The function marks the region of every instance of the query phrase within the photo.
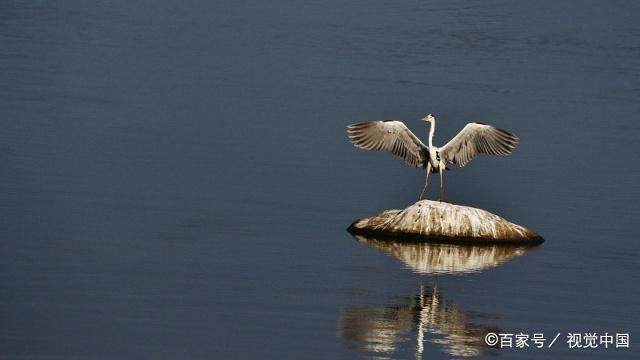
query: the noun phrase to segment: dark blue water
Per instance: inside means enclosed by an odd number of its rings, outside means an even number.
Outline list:
[[[54,359],[368,358],[453,358],[484,356],[510,358],[633,358],[640,334],[638,218],[640,214],[640,120],[640,4],[633,1],[350,1],[278,1],[86,2],[4,1],[0,3],[0,329],[1,359]],[[437,250],[407,248],[399,243],[396,253],[374,241],[357,241],[344,230],[354,219],[411,204],[419,194],[424,175],[389,155],[357,151],[346,141],[345,124],[363,120],[393,118],[403,120],[424,140],[428,129],[418,118],[432,112],[439,118],[435,144],[443,144],[471,119],[493,124],[517,133],[522,142],[510,158],[478,158],[465,168],[448,172],[446,194],[450,201],[484,208],[541,233],[547,241],[540,247],[518,253],[497,249],[472,269],[450,267],[440,275],[423,255]],[[551,349],[493,349],[482,345],[482,337],[488,332],[564,334]],[[631,349],[568,349],[566,332],[630,333]],[[459,248],[444,259],[461,262],[470,256]]]

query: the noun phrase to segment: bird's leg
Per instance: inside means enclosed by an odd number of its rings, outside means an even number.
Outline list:
[[[420,302],[420,306],[423,307],[425,306],[424,295],[424,283],[423,278],[421,274],[419,274],[418,277],[419,295]]]
[[[425,184],[421,194],[420,193],[419,201],[422,200],[425,193],[427,189],[428,183],[429,174],[431,170],[431,165],[432,164],[428,163],[427,168],[427,173],[426,175]]]
[[[439,170],[440,178],[440,189],[439,200],[441,203],[444,199],[443,195],[444,185],[444,181],[443,170],[442,165]]]
[[[432,302],[437,298],[438,288],[438,279],[437,275],[433,275],[432,282]]]

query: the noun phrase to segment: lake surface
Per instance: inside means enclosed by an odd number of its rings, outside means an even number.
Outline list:
[[[640,333],[638,220],[640,213],[640,2],[564,1],[513,2],[493,1],[197,1],[35,2],[6,1],[0,2],[0,321],[0,358],[9,359],[416,358],[633,358]],[[486,209],[541,233],[547,242],[534,249],[415,248],[378,239],[356,239],[344,231],[353,220],[414,203],[423,185],[423,174],[389,155],[355,150],[346,139],[345,125],[369,119],[401,119],[425,140],[428,126],[417,120],[429,112],[438,116],[435,144],[443,144],[472,119],[514,131],[522,142],[508,158],[480,157],[464,168],[447,172],[447,200]],[[497,349],[482,345],[486,332],[562,334],[553,348]],[[631,349],[568,349],[567,332],[630,333]],[[442,269],[428,259],[435,252],[450,264]],[[437,197],[437,180],[428,194]]]

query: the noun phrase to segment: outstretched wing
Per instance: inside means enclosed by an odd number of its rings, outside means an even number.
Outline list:
[[[518,143],[518,137],[508,132],[489,125],[478,123],[468,123],[456,136],[440,149],[440,152],[446,160],[459,166],[463,167],[474,158],[477,154],[507,155],[511,153]]]
[[[426,160],[426,152],[427,146],[422,143],[401,121],[389,120],[383,121],[372,121],[353,124],[347,126],[347,133],[350,140],[356,147],[368,150],[384,150],[389,151],[395,155],[400,157],[408,164],[415,167],[422,166]]]

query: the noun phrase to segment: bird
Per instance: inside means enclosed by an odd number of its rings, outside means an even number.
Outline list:
[[[443,202],[444,196],[444,171],[449,169],[446,164],[451,163],[461,168],[465,166],[479,154],[500,155],[508,155],[514,150],[520,140],[517,136],[507,131],[479,122],[470,122],[454,137],[442,147],[433,146],[433,137],[435,132],[436,118],[431,113],[420,119],[429,123],[428,146],[423,143],[403,122],[396,120],[369,121],[352,124],[347,126],[347,134],[350,141],[355,147],[367,150],[388,151],[404,160],[408,165],[426,170],[425,185],[419,197],[421,201],[427,189],[430,173],[439,173],[440,179],[440,190],[438,200]]]

